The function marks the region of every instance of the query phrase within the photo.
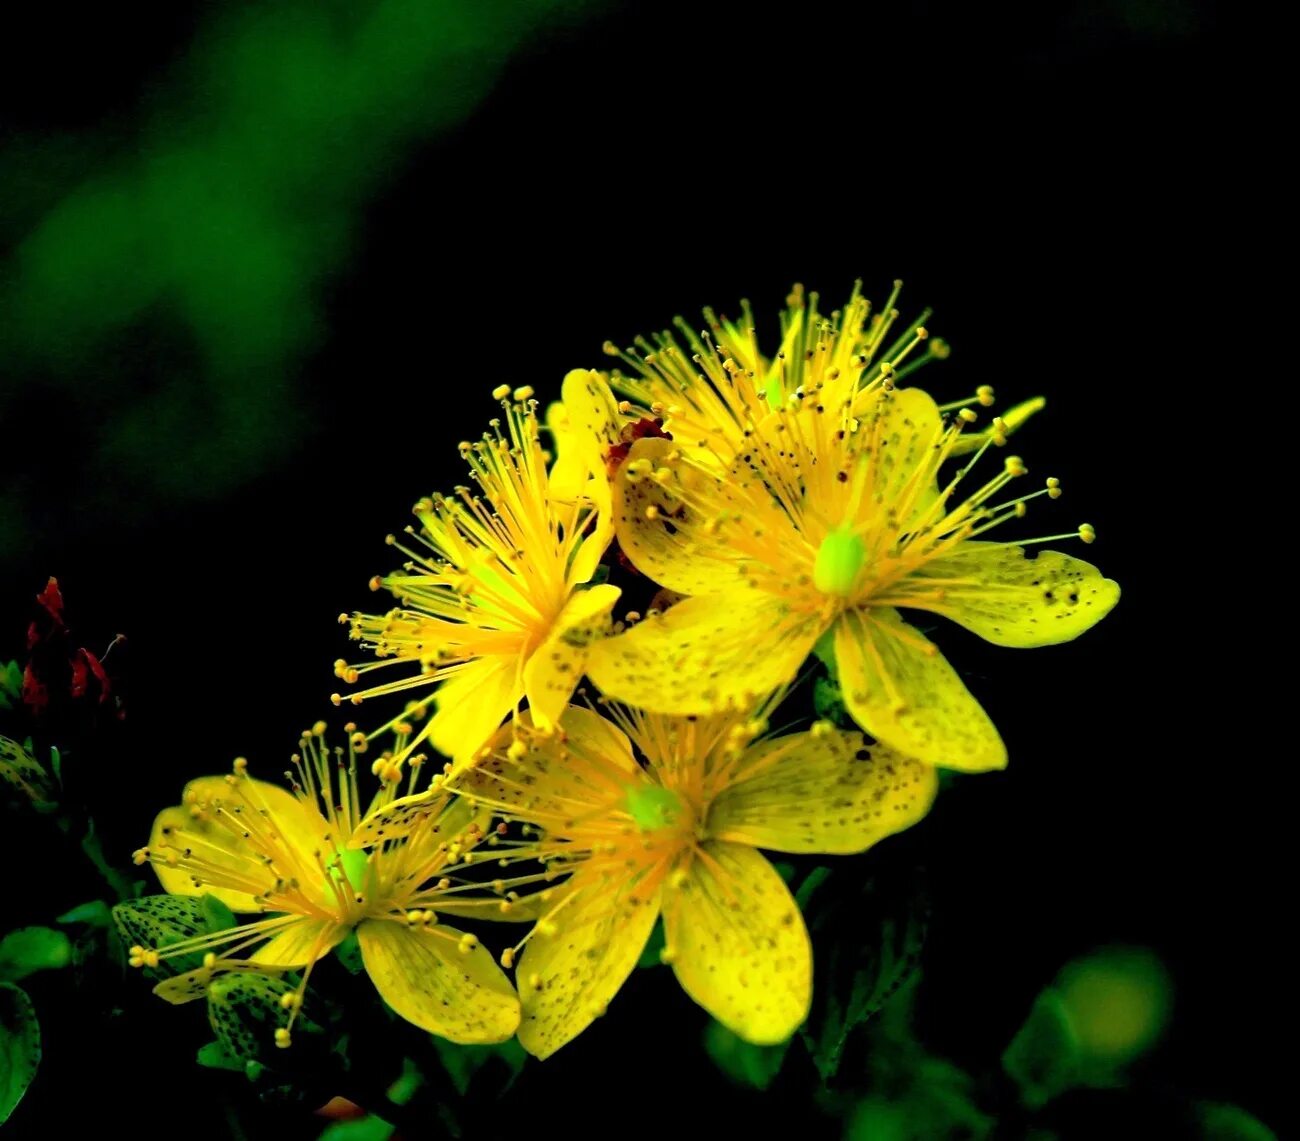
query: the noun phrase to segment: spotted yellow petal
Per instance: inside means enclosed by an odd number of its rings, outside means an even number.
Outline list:
[[[860,395],[856,411],[860,419],[858,431],[871,442],[863,457],[871,466],[871,473],[861,510],[868,513],[886,511],[896,515],[900,523],[928,512],[939,494],[934,465],[927,462],[927,452],[933,452],[943,432],[942,416],[932,398],[921,388],[894,389],[868,389]]]
[[[845,854],[863,851],[880,840],[914,824],[927,813],[937,790],[936,769],[879,745],[868,745],[860,732],[831,731],[826,733],[803,732],[767,741],[747,750],[711,807],[707,825],[708,833],[716,838],[784,852]]]
[[[541,728],[549,728],[558,720],[584,673],[589,645],[607,634],[611,624],[611,612],[621,593],[618,587],[602,584],[571,595],[554,625],[552,634],[530,657],[524,671],[525,689],[535,723]]]
[[[935,559],[904,583],[905,591],[894,601],[901,606],[911,605],[944,615],[994,644],[1026,648],[1068,642],[1090,628],[1110,611],[1119,599],[1120,587],[1091,564],[1055,551],[1042,551],[1030,559],[1022,547],[967,541],[954,554]]]
[[[774,1045],[789,1038],[807,1016],[811,997],[812,950],[800,910],[778,873],[760,853],[745,845],[715,840],[705,843],[683,867],[685,876],[671,878],[664,894],[665,943],[675,974],[688,994],[720,1022],[748,1042]]]
[[[967,771],[998,769],[1006,766],[1006,750],[992,722],[933,644],[889,608],[873,608],[868,611],[848,611],[835,626],[835,654],[845,705],[860,726],[887,746],[928,765]]]
[[[652,712],[675,714],[705,714],[749,705],[794,678],[823,629],[818,618],[792,612],[785,601],[773,595],[738,590],[724,595],[698,596],[679,602],[660,615],[649,617],[619,636],[592,645],[586,672],[606,695]]]
[[[548,475],[548,485],[550,493],[557,501],[564,502],[575,500],[586,494],[586,487],[589,477],[587,460],[574,436],[571,414],[562,401],[555,401],[546,410],[546,426],[551,436],[554,456]]]
[[[186,784],[181,805],[164,809],[155,819],[148,847],[158,857],[153,864],[163,889],[172,894],[196,896],[211,893],[234,911],[261,911],[264,907],[253,897],[274,886],[278,874],[265,865],[257,837],[273,837],[307,856],[324,845],[326,825],[321,816],[281,786],[234,775],[199,777]],[[203,874],[167,865],[167,854],[178,849],[199,856],[205,865]]]
[[[467,945],[458,931],[446,926],[410,926],[403,921],[371,919],[359,925],[357,933],[365,969],[385,1002],[405,1020],[451,1041],[465,1044],[502,1042],[513,1035],[520,1021],[517,995],[490,952],[479,944]]]
[[[305,917],[283,930],[249,956],[250,961],[269,967],[303,967],[320,959],[341,942],[349,932],[349,927],[330,919],[311,919]]]
[[[523,697],[523,687],[519,660],[513,655],[492,655],[472,662],[460,669],[440,687],[437,697],[437,711],[427,726],[428,738],[435,748],[452,759],[456,768],[469,765],[478,751]]]
[[[575,874],[545,924],[554,923],[554,931],[543,925],[534,931],[520,958],[516,971],[523,1014],[519,1029],[520,1043],[533,1055],[545,1059],[584,1030],[603,1011],[635,967],[659,912],[658,885],[636,877],[616,875],[610,865],[586,867]]]
[[[616,726],[584,707],[567,706],[559,721],[559,731],[545,736],[529,732],[533,725],[529,711],[520,715],[522,753],[513,756],[514,733],[505,726],[491,742],[490,753],[470,768],[449,778],[457,792],[483,806],[523,813],[536,822],[553,824],[570,818],[582,805],[601,801],[612,788],[622,789],[629,774],[640,773],[626,735]]]
[[[714,593],[740,582],[734,555],[728,544],[710,533],[710,524],[722,511],[738,509],[728,482],[689,463],[675,461],[681,445],[659,438],[637,440],[615,476],[613,492],[613,520],[621,549],[637,568],[660,585],[684,594]],[[666,473],[663,484],[652,477],[654,472]]]

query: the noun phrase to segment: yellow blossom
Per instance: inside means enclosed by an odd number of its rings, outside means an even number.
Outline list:
[[[820,638],[835,662],[846,706],[859,725],[879,741],[930,764],[974,771],[1003,767],[1006,751],[993,725],[933,643],[899,616],[899,608],[939,613],[999,645],[1032,648],[1071,640],[1106,615],[1120,591],[1091,564],[1051,550],[1026,558],[1026,543],[1095,537],[1092,527],[1022,542],[986,541],[989,530],[1023,516],[1032,500],[1062,494],[1058,479],[1028,494],[1003,493],[1028,470],[1018,456],[1009,457],[994,471],[972,476],[1014,425],[996,419],[957,469],[941,475],[944,462],[961,452],[992,390],[942,409],[921,389],[897,387],[930,341],[925,326],[915,322],[889,352],[878,353],[898,313],[891,306],[872,320],[857,294],[845,311],[787,341],[785,360],[754,376],[767,379],[770,412],[737,422],[743,443],[733,453],[719,453],[708,437],[639,440],[615,475],[613,511],[618,542],[636,567],[666,588],[691,596],[592,649],[587,672],[608,696],[665,714],[701,714],[739,707],[791,680]],[[715,362],[716,348],[693,381],[680,380],[702,408],[708,392],[728,393],[736,375]],[[1041,405],[1032,401],[1014,410],[1018,425]]]
[[[236,760],[232,773],[189,781],[180,806],[164,809],[156,819],[148,846],[136,852],[136,863],[151,863],[165,891],[179,896],[213,895],[235,912],[263,914],[229,929],[185,939],[159,948],[131,947],[131,965],[155,967],[163,960],[199,953],[206,957],[202,967],[163,981],[156,990],[173,1003],[203,997],[213,976],[233,970],[305,968],[300,986],[283,1002],[287,1017],[276,1042],[285,1046],[313,965],[355,931],[365,970],[388,1005],[406,1020],[456,1042],[500,1042],[513,1035],[520,1017],[517,996],[495,960],[474,938],[444,924],[446,916],[500,917],[500,900],[484,896],[458,873],[470,851],[483,839],[482,820],[466,802],[439,791],[422,794],[419,820],[408,821],[402,789],[412,792],[423,759],[416,754],[403,765],[395,758],[408,754],[409,725],[398,730],[395,752],[385,752],[371,767],[382,788],[367,806],[360,798],[357,755],[366,751],[366,739],[349,724],[349,749],[328,749],[320,723],[301,738],[292,790],[250,777],[246,760]]]
[[[416,672],[351,695],[351,701],[437,683],[437,689],[417,704],[421,709],[436,700],[437,710],[419,735],[463,766],[525,696],[540,725],[555,720],[584,672],[588,644],[606,632],[619,590],[606,584],[587,587],[610,539],[608,483],[601,464],[591,495],[561,500],[552,493],[531,389],[497,390],[506,414],[480,442],[459,446],[477,486],[421,500],[414,509],[420,528],[408,527],[406,540],[388,539],[409,558],[403,569],[371,582],[395,595],[401,606],[381,615],[359,613],[342,619],[380,660],[360,665],[336,662],[336,674],[348,682],[389,665],[416,666]],[[600,465],[595,429],[583,418],[581,464]],[[570,491],[581,482],[572,475]]]
[[[523,900],[540,918],[521,944],[503,956],[516,970],[523,1013],[519,1038],[529,1052],[544,1058],[578,1035],[612,1000],[640,957],[657,917],[663,915],[666,939],[663,955],[690,996],[734,1032],[757,1044],[787,1039],[807,1016],[811,984],[811,946],[799,909],[778,873],[756,847],[794,853],[857,853],[922,818],[935,796],[935,770],[822,722],[801,733],[764,737],[768,704],[756,714],[677,719],[611,706],[614,722],[576,705],[564,712],[557,734],[500,733],[489,756],[457,779],[457,787],[522,830],[496,846],[502,864],[541,861],[545,870],[502,882],[515,888],[553,883]]]

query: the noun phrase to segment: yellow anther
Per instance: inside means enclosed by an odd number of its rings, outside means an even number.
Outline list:
[[[461,936],[458,945],[458,949],[461,954],[467,955],[473,951],[479,944],[478,937],[472,934],[466,933]]]
[[[160,956],[158,951],[150,949],[146,949],[143,953],[143,960],[145,965],[151,968],[157,968],[160,964]]]
[[[990,406],[995,402],[995,394],[992,386],[985,384],[976,388],[976,396],[980,404],[985,407]]]
[[[150,853],[148,847],[143,847],[134,851],[132,855],[133,864],[140,866],[148,861]]]
[[[1014,511],[1016,518],[1023,518],[1027,513],[1027,504],[1023,502],[1015,503]]]
[[[958,410],[958,418],[967,424],[972,424],[976,422],[978,418],[977,414],[969,408],[963,408]]]
[[[1005,463],[1005,471],[1007,475],[1014,477],[1022,476],[1027,473],[1027,469],[1021,457],[1013,455],[1006,458]]]
[[[1046,480],[1046,486],[1049,498],[1055,499],[1060,497],[1062,493],[1059,479],[1053,477]]]
[[[513,969],[515,957],[515,952],[514,948],[507,948],[500,954],[500,962],[502,967],[506,969]]]
[[[324,736],[328,728],[326,721],[319,720],[313,724],[311,731],[312,735],[319,737]]]
[[[280,1006],[285,1010],[296,1010],[301,1006],[302,1002],[301,996],[294,992],[289,992],[282,995],[279,1001]]]
[[[413,927],[419,924],[422,920],[423,914],[421,910],[417,909],[413,909],[406,912],[406,920],[409,926]]]
[[[248,768],[248,760],[244,757],[237,757],[233,763],[233,769],[236,774],[242,775],[246,773]]]
[[[829,720],[822,719],[814,722],[810,727],[810,735],[815,739],[823,739],[829,736],[833,732],[834,726]]]
[[[214,952],[209,952],[204,955],[202,962],[203,969],[210,971],[214,969],[216,964],[216,956]]]
[[[516,388],[513,393],[513,398],[517,401],[525,401],[531,399],[534,395],[535,391],[533,387],[529,385],[525,385]]]
[[[286,1028],[281,1027],[276,1029],[274,1035],[274,1039],[275,1045],[279,1048],[288,1048],[291,1044],[291,1038],[290,1031]]]
[[[503,384],[497,386],[493,389],[491,394],[494,399],[501,400],[509,396],[511,390],[509,385]]]
[[[1079,538],[1085,543],[1089,544],[1096,540],[1096,531],[1092,525],[1085,523],[1080,525],[1078,532]]]

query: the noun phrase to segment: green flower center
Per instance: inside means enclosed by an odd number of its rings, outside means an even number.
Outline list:
[[[865,563],[866,553],[865,542],[857,533],[843,529],[830,531],[821,542],[816,555],[813,574],[814,585],[822,593],[839,597],[849,597],[853,592],[860,573]]]
[[[673,791],[660,785],[635,785],[628,789],[626,796],[627,810],[639,828],[645,832],[670,826],[676,822],[683,809],[682,801]]]

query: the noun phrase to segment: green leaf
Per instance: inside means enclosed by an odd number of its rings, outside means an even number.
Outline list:
[[[0,666],[0,708],[11,708],[20,701],[22,692],[23,672],[17,661],[12,660]]]
[[[365,969],[357,937],[354,930],[335,948],[334,955],[336,960],[340,963],[353,975],[360,975]]]
[[[207,930],[214,933],[232,928],[236,925],[236,920],[232,911],[223,901],[211,894],[205,894],[200,899],[200,911],[205,922]]]
[[[662,919],[658,919],[655,924],[638,961],[638,967],[647,968],[663,965],[661,957],[661,953],[665,945],[665,937]]]
[[[766,1090],[779,1072],[784,1061],[789,1042],[774,1046],[757,1046],[742,1039],[720,1023],[713,1020],[704,1033],[704,1047],[712,1060],[732,1081],[759,1090]]]
[[[112,913],[108,904],[102,900],[93,900],[72,909],[57,918],[57,922],[61,924],[84,924],[96,928],[107,928],[113,925]]]
[[[526,1052],[515,1038],[502,1044],[485,1045],[458,1045],[436,1036],[431,1036],[435,1049],[455,1088],[460,1095],[464,1096],[477,1075],[497,1059],[504,1064],[504,1080],[499,1092],[509,1088],[522,1069],[527,1057]],[[502,1067],[494,1064],[494,1068],[502,1072]]]
[[[290,1053],[302,1059],[304,1049],[320,1045],[323,1035],[321,1027],[304,1011],[300,1011],[292,1027],[293,1044],[285,1050],[276,1045],[276,1030],[286,1026],[290,1016],[282,1003],[284,995],[296,993],[296,982],[258,973],[241,971],[217,975],[208,985],[208,1013],[210,1025],[219,1042],[229,1055],[244,1062],[251,1060],[272,1067],[292,1060]]]
[[[918,871],[911,866],[864,878],[860,868],[842,866],[835,869],[815,868],[796,891],[816,952],[812,1010],[800,1033],[822,1078],[829,1082],[838,1072],[852,1032],[877,1014],[916,970],[928,923],[928,900]],[[831,887],[822,891],[820,885],[832,879]]]
[[[0,1125],[6,1121],[22,1098],[35,1075],[41,1056],[39,1024],[32,1003],[24,991],[17,987],[6,983],[0,983]]]
[[[1212,1103],[1203,1103],[1198,1106],[1201,1132],[1204,1141],[1277,1141],[1277,1134],[1257,1118],[1235,1105]]]
[[[1019,1088],[1022,1102],[1027,1108],[1036,1109],[1079,1083],[1081,1076],[1081,1057],[1078,1039],[1060,995],[1051,987],[1039,994],[1025,1022],[1013,1038],[1002,1057],[1003,1069]]]
[[[203,1067],[243,1073],[245,1069],[245,1062],[231,1055],[220,1041],[213,1041],[204,1045],[197,1051],[196,1058],[197,1063]]]
[[[401,1106],[408,1104],[423,1083],[423,1076],[418,1067],[411,1058],[407,1057],[403,1059],[403,1070],[401,1075],[391,1084],[386,1092],[388,1099],[396,1105]]]
[[[10,794],[38,808],[47,808],[52,806],[55,800],[54,788],[48,772],[34,757],[30,741],[24,745],[0,735],[0,786],[7,787]]]
[[[208,915],[201,898],[166,894],[155,894],[121,902],[112,907],[112,917],[126,947],[136,945],[159,950],[210,931]],[[203,953],[196,952],[167,959],[159,971],[150,975],[155,978],[196,969],[202,965]]]
[[[333,1122],[319,1136],[318,1141],[385,1141],[394,1133],[394,1127],[377,1117],[370,1115],[353,1120]]]
[[[65,933],[46,927],[28,927],[11,932],[0,941],[0,981],[18,981],[37,971],[49,969],[60,969],[72,961],[72,944]]]

